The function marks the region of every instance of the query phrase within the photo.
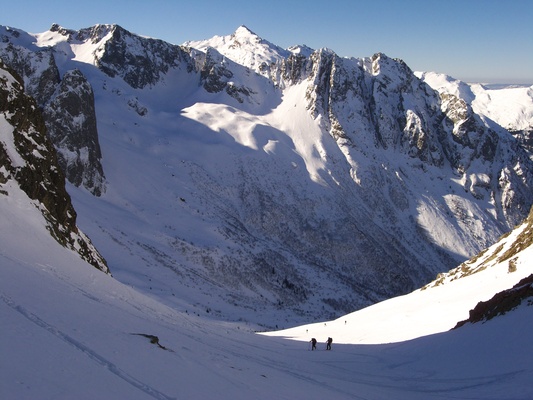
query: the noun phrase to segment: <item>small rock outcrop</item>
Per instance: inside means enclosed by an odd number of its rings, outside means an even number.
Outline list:
[[[469,312],[469,319],[460,322],[453,328],[456,329],[468,323],[474,323],[487,321],[511,311],[526,301],[528,306],[533,305],[533,275],[530,276],[523,279],[512,288],[496,294],[494,297],[487,301],[479,302],[474,309]]]

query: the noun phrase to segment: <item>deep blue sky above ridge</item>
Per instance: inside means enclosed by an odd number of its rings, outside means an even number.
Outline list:
[[[132,32],[178,44],[191,40],[207,39],[215,35],[223,36],[231,34],[241,25],[245,25],[261,37],[284,48],[298,44],[305,44],[314,49],[327,47],[344,57],[366,57],[378,52],[402,59],[414,70],[439,72],[470,82],[533,84],[533,0],[331,0],[327,1],[273,0],[258,2],[247,0],[194,1],[166,0],[97,0],[77,2],[58,0],[46,2],[34,0],[17,1],[0,0],[0,24],[35,33],[47,31],[53,23],[72,29],[80,29],[99,24],[115,23]]]

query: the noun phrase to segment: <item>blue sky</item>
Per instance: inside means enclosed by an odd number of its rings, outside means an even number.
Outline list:
[[[328,47],[341,56],[365,57],[380,52],[403,59],[413,70],[434,71],[448,74],[466,81],[498,83],[533,83],[533,0],[331,0],[313,1],[272,0],[257,2],[251,0],[187,1],[141,0],[44,1],[28,0],[22,1],[0,0],[0,24],[22,29],[34,33],[44,32],[54,23],[73,29],[89,27],[98,23],[116,23],[135,33],[153,37],[177,44],[190,40],[206,39],[216,35],[229,35],[240,25],[245,25],[261,37],[284,48],[297,44],[305,44],[313,48]]]

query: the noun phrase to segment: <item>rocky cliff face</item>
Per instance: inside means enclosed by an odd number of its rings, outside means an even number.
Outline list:
[[[82,186],[98,197],[105,191],[105,177],[101,163],[102,156],[100,151],[93,92],[90,84],[79,70],[67,71],[61,79],[52,48],[37,49],[25,47],[21,44],[32,40],[23,32],[11,29],[4,29],[0,36],[0,58],[23,78],[26,93],[34,98],[44,113],[44,120],[51,139],[59,155],[60,166],[69,181],[76,186]],[[73,35],[72,31],[63,30],[64,35]],[[54,25],[52,31],[61,29]]]
[[[102,157],[99,143],[93,91],[90,84],[79,70],[73,70],[65,73],[54,94],[44,107],[43,114],[50,138],[58,150],[59,164],[68,181],[75,185],[84,187],[91,191],[94,195],[99,196],[105,191],[104,173],[100,161]]]
[[[458,323],[454,329],[456,329],[468,323],[474,323],[487,321],[498,316],[504,315],[520,306],[522,304],[529,306],[533,305],[533,274],[528,277],[523,279],[512,288],[502,292],[498,293],[492,298],[486,301],[479,302],[474,309],[470,310],[468,319]]]
[[[490,199],[501,211],[498,216],[507,227],[512,227],[521,221],[527,213],[527,206],[532,199],[528,192],[533,181],[527,151],[527,140],[514,140],[505,132],[494,130],[477,115],[466,100],[451,93],[437,93],[416,77],[406,64],[399,60],[394,60],[379,53],[370,58],[360,59],[339,58],[332,50],[322,49],[311,53],[310,57],[294,54],[278,62],[277,84],[282,87],[290,86],[304,80],[308,82],[306,96],[309,111],[337,141],[344,151],[350,164],[356,166],[361,155],[371,154],[373,148],[389,149],[421,161],[421,165],[451,168],[464,190],[476,199]],[[361,170],[354,175],[363,175]]]
[[[179,46],[172,45],[161,40],[139,37],[117,25],[97,25],[91,28],[81,30],[78,32],[65,30],[55,24],[50,30],[67,34],[69,42],[78,41],[85,42],[89,41],[100,46],[94,53],[94,63],[98,68],[111,77],[119,76],[132,87],[140,89],[156,84],[171,68],[184,66],[186,70],[191,71],[193,67],[192,60],[186,49]]]
[[[35,101],[24,93],[22,80],[14,72],[10,72],[4,64],[0,62],[0,111],[3,115],[0,152],[0,184],[5,183],[9,180],[15,180],[21,188],[41,211],[48,225],[51,234],[61,245],[79,253],[82,258],[95,267],[105,272],[109,272],[106,262],[96,250],[89,240],[76,226],[76,213],[65,189],[64,176],[58,166],[55,150],[47,136],[44,121]],[[1,195],[10,195],[5,191],[0,191]]]
[[[526,216],[530,189],[522,190],[530,187],[531,175],[526,158],[532,158],[529,134],[533,125],[533,89],[525,87],[509,87],[494,89],[478,84],[470,85],[443,74],[418,72],[417,75],[439,93],[441,100],[441,109],[447,117],[448,132],[452,133],[447,147],[448,157],[457,173],[463,175],[462,179],[463,187],[479,199],[489,196],[498,204],[501,211],[499,217],[505,219],[511,227],[519,223]],[[489,172],[495,164],[496,169]],[[511,182],[522,182],[515,185]]]

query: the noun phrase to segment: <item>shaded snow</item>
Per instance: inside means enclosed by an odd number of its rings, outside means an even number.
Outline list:
[[[469,325],[456,331],[446,332],[455,318],[462,317],[471,304],[498,288],[515,282],[531,269],[531,252],[525,254],[515,273],[505,275],[497,266],[473,276],[381,303],[334,321],[295,328],[291,332],[309,331],[299,337],[303,342],[254,334],[246,324],[221,322],[166,306],[84,263],[77,255],[57,245],[47,232],[41,215],[15,186],[8,183],[2,187],[10,194],[0,196],[0,217],[7,228],[0,231],[1,248],[0,255],[0,316],[3,326],[0,339],[0,397],[7,399],[24,398],[55,399],[61,398],[196,399],[216,398],[223,399],[288,399],[301,398],[430,399],[451,398],[515,399],[533,397],[532,348],[527,334],[533,327],[531,308],[526,306],[484,324]],[[313,335],[319,340],[318,351],[309,351],[308,340]],[[408,342],[369,345],[340,343],[381,343],[418,337]],[[333,336],[333,351],[324,351],[326,336]],[[157,336],[162,349],[140,334]]]

